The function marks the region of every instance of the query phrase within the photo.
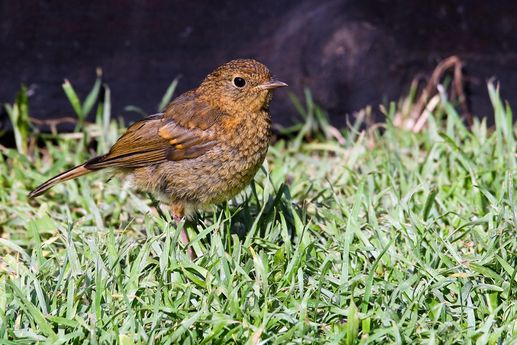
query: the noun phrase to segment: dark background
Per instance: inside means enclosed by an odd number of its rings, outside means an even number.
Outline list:
[[[178,75],[182,76],[176,95],[196,86],[213,68],[231,59],[242,57],[253,57],[265,63],[277,77],[290,85],[290,91],[300,96],[304,87],[311,88],[317,102],[328,110],[334,123],[342,126],[346,116],[370,104],[376,109],[379,103],[397,99],[407,92],[411,79],[419,75],[429,75],[440,60],[456,53],[464,62],[468,81],[467,95],[472,114],[490,117],[491,111],[485,85],[487,78],[496,77],[500,82],[503,95],[515,106],[517,102],[517,75],[517,2],[476,0],[452,1],[371,1],[265,0],[243,1],[53,1],[12,1],[2,0],[0,6],[0,102],[12,102],[21,83],[28,85],[32,91],[30,102],[32,116],[42,118],[62,117],[73,113],[61,88],[63,78],[68,78],[83,98],[94,83],[96,66],[102,67],[105,82],[111,87],[114,114],[133,120],[141,115],[123,111],[125,105],[137,105],[152,114],[169,84]],[[285,90],[276,95],[272,108],[274,122],[289,123],[296,115]],[[5,111],[0,120],[6,122]]]

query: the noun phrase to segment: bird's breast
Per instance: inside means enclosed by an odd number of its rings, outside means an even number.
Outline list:
[[[271,128],[269,117],[265,116],[261,117],[256,117],[250,116],[250,121],[242,121],[232,128],[232,130],[226,130],[224,136],[219,137],[219,145],[212,153],[211,159],[218,162],[217,166],[217,170],[212,177],[214,181],[218,181],[221,185],[222,189],[227,189],[230,194],[234,194],[246,186],[251,180],[264,161],[267,152],[271,134]]]
[[[243,171],[259,161],[261,165],[267,151],[271,134],[271,124],[267,113],[258,115],[251,114],[243,120],[238,122],[232,123],[232,128],[226,127],[226,137],[222,138],[221,145],[236,164],[241,164]],[[224,157],[226,159],[230,157]]]

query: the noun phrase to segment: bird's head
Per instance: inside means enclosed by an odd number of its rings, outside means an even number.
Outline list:
[[[272,78],[271,74],[267,67],[258,61],[251,59],[237,59],[224,64],[208,75],[198,89],[198,91],[203,98],[208,99],[210,103],[231,114],[255,112],[262,110],[268,111],[269,103],[271,99],[271,91],[277,88],[287,86],[287,84]]]

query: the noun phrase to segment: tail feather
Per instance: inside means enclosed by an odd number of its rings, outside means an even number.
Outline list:
[[[39,186],[28,194],[28,198],[34,198],[42,194],[57,184],[70,180],[89,173],[93,171],[93,170],[88,169],[84,166],[89,162],[85,163],[70,169],[50,179]]]

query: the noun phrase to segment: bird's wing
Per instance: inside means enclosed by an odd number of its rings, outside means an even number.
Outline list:
[[[106,155],[94,158],[85,164],[86,169],[94,170],[111,167],[122,168],[136,168],[164,162],[195,158],[205,153],[216,144],[215,136],[211,128],[221,115],[220,111],[210,107],[205,103],[197,99],[191,91],[174,100],[167,108],[163,114],[152,115],[133,124],[127,130],[118,140]]]

